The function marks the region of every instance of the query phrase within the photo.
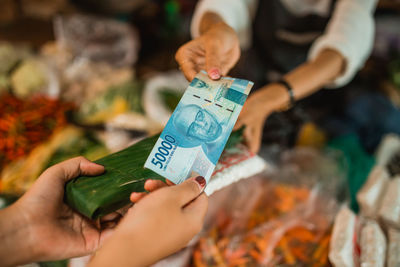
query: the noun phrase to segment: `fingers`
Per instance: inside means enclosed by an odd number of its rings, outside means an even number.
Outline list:
[[[136,203],[138,202],[142,199],[148,194],[144,192],[142,193],[134,192],[133,193],[132,192],[130,196],[130,200],[132,203]]]
[[[214,80],[218,80],[221,76],[221,71],[222,67],[221,60],[220,61],[221,56],[219,50],[218,44],[214,42],[206,42],[205,45],[206,54],[205,57],[206,61],[205,66],[206,64],[206,70],[210,78]]]
[[[193,80],[197,73],[195,64],[192,62],[188,61],[186,62],[182,62],[180,65],[180,67],[186,79],[190,82]]]
[[[175,58],[179,65],[186,79],[190,82],[191,82],[197,73],[196,68],[196,64],[195,64],[193,59],[193,55],[189,50],[194,41],[192,41],[178,49],[177,54],[176,52]]]
[[[204,219],[206,215],[208,207],[208,198],[204,192],[182,210],[183,214],[186,215],[188,220],[189,220],[193,234],[197,234],[198,233],[202,230],[203,226]]]
[[[236,131],[234,130],[239,130],[243,125],[243,124],[239,119],[234,126],[233,130]]]
[[[263,127],[255,126],[247,126],[245,129],[243,134],[246,141],[246,143],[250,151],[256,154],[257,154],[259,150],[261,145],[262,131]]]
[[[90,161],[83,157],[77,157],[71,159],[55,165],[50,168],[46,172],[50,174],[50,176],[55,176],[59,178],[64,182],[65,182],[71,179],[82,175],[93,176],[102,174],[105,170],[103,166],[94,163]]]
[[[156,180],[148,180],[145,182],[144,189],[147,191],[152,192],[164,187],[171,185],[173,185],[173,183],[166,179],[167,183],[162,182],[164,181]],[[132,203],[136,203],[148,194],[144,192],[132,192],[130,196],[130,200]]]
[[[105,222],[115,221],[119,221],[122,216],[117,212],[113,212],[111,213],[106,215],[100,218],[100,222],[102,223]]]
[[[195,216],[198,216],[203,220],[206,214],[208,206],[208,198],[207,196],[204,192],[199,196],[197,198],[184,208],[184,212],[189,213],[193,213],[197,215]]]
[[[145,182],[144,189],[147,191],[151,192],[156,190],[167,186],[167,184],[162,181],[158,180],[148,180]]]
[[[166,178],[166,183],[168,186],[172,186],[176,184],[171,181],[167,179]]]
[[[208,74],[211,79],[216,80],[220,79],[221,75],[221,71],[218,68],[212,67],[211,68],[207,70],[207,72]]]
[[[198,197],[203,190],[206,185],[206,181],[203,176],[199,176],[195,178],[191,178],[180,184],[174,187],[174,195],[175,193],[177,197],[178,195],[179,204],[183,206],[187,204],[193,200]]]

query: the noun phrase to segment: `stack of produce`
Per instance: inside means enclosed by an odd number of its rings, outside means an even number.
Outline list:
[[[44,96],[37,96],[27,100],[21,100],[9,94],[4,94],[0,96],[0,168],[13,161],[21,158],[25,156],[40,143],[46,140],[51,136],[53,132],[65,126],[66,122],[65,113],[75,108],[72,104],[48,98]]]

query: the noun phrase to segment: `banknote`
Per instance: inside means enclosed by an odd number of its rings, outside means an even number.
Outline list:
[[[155,145],[144,166],[177,184],[181,183],[194,174],[203,176],[208,182],[229,137],[245,101],[253,85],[250,81],[225,77],[217,81],[209,79],[206,71],[201,71],[195,77],[186,90]]]

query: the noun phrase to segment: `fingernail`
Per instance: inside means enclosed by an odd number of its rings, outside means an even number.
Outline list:
[[[201,176],[197,176],[195,179],[198,184],[199,184],[201,188],[204,188],[206,184],[206,182],[205,178]]]
[[[219,70],[217,68],[213,68],[209,70],[209,76],[213,79],[219,79],[221,75],[220,74]]]

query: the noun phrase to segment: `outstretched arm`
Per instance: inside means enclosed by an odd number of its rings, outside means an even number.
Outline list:
[[[241,113],[238,121],[235,127],[239,128],[244,125],[246,125],[244,136],[251,151],[258,152],[261,144],[262,131],[266,118],[273,112],[286,109],[290,103],[290,98],[287,90],[283,85],[276,83],[272,83],[260,89],[249,97]],[[296,100],[301,99],[317,91],[326,84],[332,81],[341,74],[345,65],[345,60],[343,56],[334,50],[327,49],[321,52],[315,60],[303,64],[283,77],[291,85]]]

